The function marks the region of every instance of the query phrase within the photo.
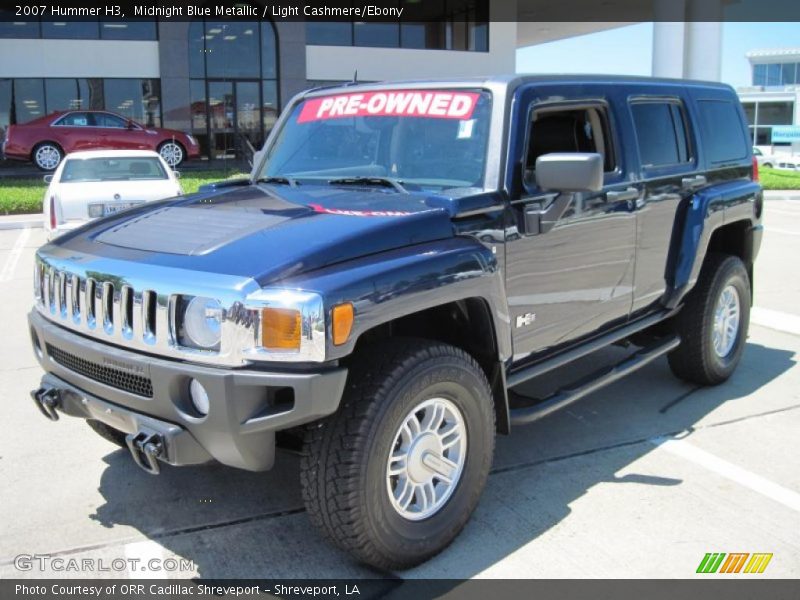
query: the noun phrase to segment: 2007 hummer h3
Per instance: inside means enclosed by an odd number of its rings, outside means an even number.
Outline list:
[[[62,413],[83,418],[101,435],[129,449],[137,464],[155,474],[163,463],[182,466],[215,460],[241,469],[266,470],[273,465],[276,442],[302,440],[301,488],[310,517],[334,542],[368,564],[388,568],[410,567],[441,551],[458,534],[476,505],[492,462],[495,435],[548,414],[666,354],[676,376],[702,384],[718,384],[730,376],[742,356],[749,320],[753,265],[761,240],[762,197],[744,115],[732,88],[710,83],[597,76],[517,76],[485,79],[340,86],[309,91],[290,101],[248,178],[223,182],[194,195],[137,207],[66,234],[38,250],[30,326],[34,349],[46,374],[32,396],[44,414],[54,420]],[[637,349],[619,363],[534,401],[515,392],[516,386],[607,346],[624,342]]]

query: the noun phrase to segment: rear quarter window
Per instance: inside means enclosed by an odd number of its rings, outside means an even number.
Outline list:
[[[733,102],[724,100],[699,100],[698,104],[700,120],[704,138],[704,143],[708,161],[715,163],[744,159],[747,155],[748,141],[745,137],[737,109]]]
[[[642,167],[649,168],[683,164],[691,160],[691,153],[682,104],[675,100],[661,100],[641,98],[631,104],[631,111],[634,122]]]

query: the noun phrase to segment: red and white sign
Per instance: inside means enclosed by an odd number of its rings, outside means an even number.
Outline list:
[[[345,94],[312,98],[305,101],[297,119],[298,124],[312,121],[359,116],[379,116],[422,117],[470,120],[479,96],[477,92],[468,92],[422,90],[406,91],[400,90]]]

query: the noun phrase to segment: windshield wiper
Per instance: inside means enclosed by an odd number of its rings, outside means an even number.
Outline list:
[[[256,182],[257,183],[277,184],[288,185],[295,188],[298,184],[297,180],[289,177],[283,176],[269,176],[267,177],[262,177],[257,179]]]
[[[401,193],[409,193],[402,184],[403,182],[394,178],[375,176],[356,176],[354,177],[347,177],[329,180],[328,183],[338,185],[372,185],[390,187]]]

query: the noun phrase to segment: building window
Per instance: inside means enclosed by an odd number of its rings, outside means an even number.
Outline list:
[[[207,21],[205,25],[205,41],[206,75],[210,78],[216,77],[227,78],[260,78],[259,22],[213,21]]]
[[[79,78],[45,79],[46,108],[48,113],[59,111],[82,109],[104,109],[102,79],[93,78],[89,79]]]
[[[0,38],[35,39],[41,38],[64,39],[95,39],[126,40],[157,40],[157,24],[155,19],[141,19],[127,18],[123,20],[109,21],[62,19],[56,21],[35,19],[27,21],[16,20],[12,12],[7,10],[0,10]]]
[[[488,29],[489,5],[488,0],[427,0],[423,3],[416,0],[401,0],[404,20],[399,23],[391,22],[306,22],[306,40],[309,45],[347,46],[455,50],[489,52]]]
[[[794,102],[758,102],[758,125],[789,125],[793,124]]]
[[[104,86],[105,107],[111,111],[149,127],[161,127],[160,80],[156,79],[105,79]]]
[[[99,21],[71,20],[65,19],[60,21],[42,20],[41,25],[42,37],[56,39],[76,39],[83,40],[99,38]]]
[[[102,21],[100,24],[100,36],[102,39],[125,40],[157,40],[157,25],[155,19],[130,19],[126,18],[125,21]]]
[[[16,79],[13,83],[13,109],[14,111],[12,123],[23,123],[46,115],[43,79]]]

